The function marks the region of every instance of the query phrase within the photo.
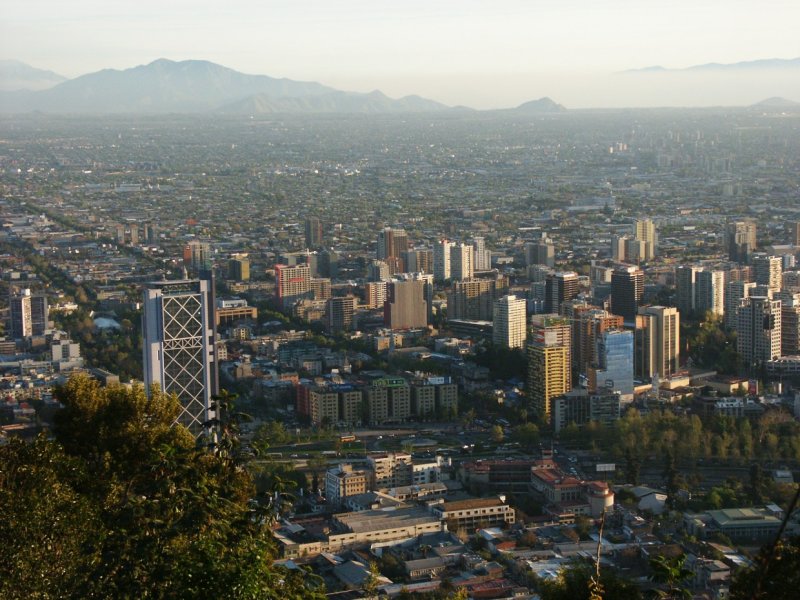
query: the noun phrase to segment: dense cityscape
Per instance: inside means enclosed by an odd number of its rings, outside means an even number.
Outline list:
[[[746,108],[448,112],[407,114],[99,117],[20,115],[0,119],[0,286],[4,328],[0,343],[0,514],[2,535],[1,597],[555,598],[776,598],[798,578],[800,445],[800,110],[767,104]],[[156,592],[157,586],[193,577],[192,590]],[[264,577],[272,594],[240,591]]]

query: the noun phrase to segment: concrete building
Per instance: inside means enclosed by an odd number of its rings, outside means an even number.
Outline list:
[[[727,224],[726,241],[728,250],[729,260],[733,262],[746,263],[757,247],[756,224],[754,221],[740,221]]]
[[[486,249],[484,237],[475,237],[472,241],[474,260],[474,271],[486,271],[491,269],[491,252]]]
[[[433,269],[434,279],[436,283],[442,283],[451,278],[451,251],[452,243],[446,240],[439,240],[434,244],[433,255]]]
[[[611,310],[614,314],[622,316],[626,323],[634,323],[644,292],[644,273],[637,267],[617,267],[612,274],[611,289]]]
[[[582,427],[593,421],[602,423],[610,427],[620,416],[621,397],[619,393],[609,392],[590,393],[587,389],[577,388],[552,400],[552,416],[551,423],[555,432],[559,432],[571,423]]]
[[[725,272],[721,271],[711,271],[703,270],[696,273],[696,289],[695,308],[697,312],[703,314],[709,312],[717,316],[723,316],[725,307]]]
[[[769,361],[781,356],[781,324],[782,308],[781,301],[762,296],[751,296],[740,301],[737,329],[737,341],[738,351],[744,365],[751,369],[758,363]]]
[[[725,327],[734,331],[738,326],[738,319],[739,309],[742,299],[749,297],[752,291],[756,286],[756,282],[747,282],[738,280],[728,282],[725,287],[725,297],[724,304],[725,308],[724,321]]]
[[[679,370],[680,360],[680,313],[676,308],[660,306],[647,306],[640,309],[636,319],[634,368],[636,376],[646,380],[650,380],[657,375],[663,379],[671,377]]]
[[[405,281],[390,281],[387,286],[386,301],[384,305],[384,324],[391,329],[402,329],[425,328],[428,323],[428,302],[426,302],[426,282],[421,280],[407,280]]]
[[[540,420],[548,422],[550,418],[552,399],[565,393],[571,389],[571,380],[569,350],[569,333],[565,335],[566,341],[560,341],[557,332],[544,330],[541,337],[534,336],[528,346],[528,392],[531,406]]]
[[[644,245],[644,260],[649,261],[655,259],[658,241],[656,227],[652,220],[648,219],[643,219],[634,221],[633,233],[635,240],[641,241]]]
[[[563,304],[572,300],[578,295],[579,287],[577,273],[570,271],[566,272],[557,272],[547,277],[545,284],[545,296],[544,311],[547,313],[561,313],[561,308]]]
[[[781,256],[771,256],[761,253],[759,253],[752,256],[752,260],[755,282],[759,285],[767,286],[770,291],[780,291],[782,284],[782,280],[783,262]]]
[[[450,251],[450,266],[452,279],[461,281],[470,279],[474,276],[475,268],[474,248],[470,245],[462,243],[451,246]]]
[[[676,305],[681,314],[688,315],[694,314],[696,307],[695,303],[697,298],[696,289],[696,277],[699,272],[702,272],[702,268],[693,266],[681,265],[676,270]]]
[[[351,464],[342,464],[327,471],[325,479],[325,489],[327,501],[334,506],[342,505],[348,497],[355,496],[366,492],[369,479],[368,471],[362,470],[355,470]]]
[[[330,333],[348,332],[354,329],[354,316],[357,304],[356,298],[352,296],[329,298],[326,303],[326,313],[325,320],[326,330]]]
[[[165,392],[176,394],[182,406],[177,421],[197,435],[203,432],[205,423],[216,416],[212,406],[212,397],[218,393],[218,378],[214,339],[214,322],[213,279],[195,279],[193,280],[163,281],[146,284],[143,294],[143,315],[142,319],[144,382],[147,389],[155,383]]]
[[[460,529],[473,532],[475,529],[500,526],[504,527],[512,525],[515,521],[515,511],[510,505],[506,504],[504,497],[499,496],[492,498],[479,498],[447,502],[435,505],[431,509],[434,515],[445,522],[450,531],[456,531]]]
[[[311,297],[310,279],[311,277],[309,264],[301,264],[294,266],[278,264],[275,267],[277,290],[277,301],[280,307],[286,310],[300,300]]]
[[[250,263],[248,254],[244,253],[236,253],[231,256],[228,263],[228,278],[237,281],[250,281]]]
[[[305,219],[305,245],[307,249],[314,250],[321,246],[323,241],[323,230],[322,225],[318,217],[313,216]]]
[[[597,341],[597,362],[595,367],[589,369],[589,390],[598,393],[614,392],[619,394],[623,402],[631,402],[634,398],[634,386],[633,382],[634,368],[634,335],[632,331],[626,330],[605,330]]]
[[[526,339],[526,300],[510,295],[497,300],[494,305],[493,332],[493,342],[496,346],[506,348],[524,348]]]
[[[476,278],[466,281],[454,281],[451,293],[447,294],[448,302],[447,306],[448,314],[448,319],[489,321],[493,319],[495,302],[508,293],[508,278],[504,276],[494,276],[485,278]]]

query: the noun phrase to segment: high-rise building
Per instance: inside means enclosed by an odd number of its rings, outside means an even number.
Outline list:
[[[310,267],[306,264],[300,264],[295,266],[291,266],[280,264],[275,265],[277,289],[277,302],[284,310],[290,308],[296,301],[311,297],[310,277]]]
[[[655,257],[657,245],[657,234],[655,225],[652,220],[648,219],[634,221],[634,239],[644,243],[644,261],[650,261]]]
[[[545,302],[544,309],[546,313],[560,313],[563,303],[567,302],[573,299],[578,295],[579,289],[578,274],[571,271],[565,272],[557,272],[547,277],[545,284]]]
[[[783,262],[781,257],[777,256],[769,256],[762,253],[752,255],[751,260],[753,267],[755,282],[760,285],[765,285],[772,291],[780,291],[782,283]]]
[[[248,254],[244,253],[236,253],[231,256],[228,265],[228,277],[233,280],[238,281],[248,281],[250,278],[250,264]]]
[[[493,319],[494,303],[508,292],[508,278],[504,276],[498,276],[491,278],[477,278],[466,281],[454,281],[452,290],[447,296],[448,319],[484,320],[488,321]]]
[[[528,381],[527,388],[532,409],[540,421],[549,424],[551,416],[551,408],[553,399],[566,393],[570,390],[570,370],[567,346],[557,343],[553,336],[546,336],[540,341],[531,341],[528,345]]]
[[[636,318],[634,367],[636,376],[645,379],[652,379],[657,375],[661,378],[669,378],[679,371],[680,359],[680,313],[675,307],[649,306],[640,308]]]
[[[433,273],[433,253],[430,249],[422,248],[416,248],[407,251],[402,256],[405,266],[407,272],[412,272]]]
[[[555,264],[555,246],[549,238],[543,236],[540,240],[529,242],[525,244],[525,252],[526,266],[537,265],[544,265],[548,267],[553,268]]]
[[[596,307],[588,307],[584,309],[576,310],[572,318],[573,327],[572,350],[573,365],[579,374],[587,374],[592,366],[601,363],[597,353],[597,344],[605,331],[615,329],[622,329],[624,322],[623,318]]]
[[[757,246],[756,227],[756,223],[752,221],[740,221],[727,224],[726,239],[729,257],[732,262],[748,262],[750,256],[755,250]]]
[[[482,237],[474,237],[472,243],[474,251],[474,271],[486,271],[491,269],[491,251],[487,250],[485,246],[485,239]]]
[[[322,245],[323,237],[323,232],[322,225],[319,218],[312,216],[305,219],[305,245],[307,249],[316,249]]]
[[[451,246],[450,259],[451,277],[455,280],[467,280],[472,278],[475,270],[474,265],[474,248],[470,245],[462,243]]]
[[[696,311],[701,314],[708,312],[718,316],[723,316],[725,307],[725,271],[709,271],[703,270],[696,273],[696,284],[695,289],[696,293],[695,304]]]
[[[364,303],[367,309],[383,309],[386,298],[386,291],[388,282],[384,281],[379,281],[377,282],[369,282],[364,285]]]
[[[634,323],[644,292],[644,272],[637,267],[617,267],[612,274],[611,289],[611,310],[614,314],[622,316],[626,323]]]
[[[433,255],[433,269],[434,279],[436,283],[442,283],[451,278],[451,251],[452,243],[446,240],[439,240],[434,244]]]
[[[750,296],[741,300],[738,313],[737,340],[738,351],[744,365],[753,370],[758,363],[771,360],[781,356],[781,328],[782,304],[780,300],[774,300],[764,296]]]
[[[190,240],[184,249],[184,261],[185,265],[191,272],[196,274],[202,271],[209,271],[212,267],[212,253],[210,244],[199,240]]]
[[[572,388],[572,374],[571,370],[572,360],[572,329],[569,319],[557,314],[550,313],[533,315],[530,320],[530,345],[561,346],[565,347],[565,355],[568,367],[566,378],[567,389]]]
[[[30,289],[21,289],[23,290],[12,291],[9,297],[10,334],[12,339],[22,339],[33,336],[44,335],[47,329],[48,317],[48,304],[46,294],[32,294]]]
[[[611,241],[611,256],[612,260],[620,262],[625,262],[627,258],[626,253],[626,242],[630,239],[626,236],[612,236]]]
[[[378,235],[376,254],[376,258],[381,259],[394,258],[402,260],[402,254],[407,251],[409,246],[407,233],[404,229],[388,227],[385,227]],[[401,270],[395,272],[403,272]]]
[[[633,376],[634,368],[634,336],[631,330],[607,330],[602,333],[597,342],[597,366],[589,370],[589,390],[598,393],[606,391],[619,393],[622,401],[632,401],[634,396]]]
[[[781,312],[781,352],[782,356],[793,356],[800,355],[800,294],[794,293],[782,292],[780,296],[782,305]]]
[[[800,246],[800,221],[788,222],[789,238],[788,243],[795,246]]]
[[[218,381],[214,339],[214,322],[213,279],[203,279],[154,282],[146,285],[143,296],[143,352],[144,380],[147,387],[157,383],[164,392],[176,394],[182,407],[176,421],[188,427],[196,436],[203,432],[203,424],[215,416],[211,398],[218,393]]]
[[[493,343],[497,346],[507,348],[524,348],[526,338],[526,301],[513,295],[503,297],[495,302],[494,307],[493,330]]]
[[[408,280],[406,281],[392,281],[387,284],[386,299],[384,306],[384,324],[391,329],[402,329],[423,328],[427,326],[428,307],[425,298],[426,282],[421,280]]]
[[[696,300],[697,296],[696,289],[696,278],[698,273],[702,271],[701,267],[682,265],[676,269],[676,304],[681,314],[688,315],[694,314],[696,307]]]
[[[738,314],[742,299],[750,296],[752,291],[757,285],[755,282],[738,281],[730,281],[725,285],[724,316],[724,321],[725,325],[728,329],[735,330],[738,326]]]

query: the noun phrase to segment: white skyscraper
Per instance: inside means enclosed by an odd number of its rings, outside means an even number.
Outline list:
[[[450,279],[451,273],[451,251],[452,243],[446,240],[438,240],[434,245],[433,269],[435,282],[440,283]]]
[[[176,420],[197,435],[203,433],[203,423],[216,416],[211,406],[212,396],[216,394],[218,383],[214,340],[213,283],[210,279],[149,282],[144,291],[143,322],[143,338],[144,377],[146,388],[157,383],[166,393],[175,393],[180,401],[182,409]]]
[[[474,263],[474,248],[470,245],[463,243],[451,246],[450,258],[451,276],[454,280],[466,280],[472,278],[475,270]]]
[[[725,273],[722,271],[707,271],[703,270],[696,273],[696,289],[695,307],[698,312],[710,312],[715,315],[723,315],[725,307],[724,301],[725,299]]]
[[[485,248],[485,239],[482,237],[475,237],[473,240],[472,245],[474,249],[475,264],[474,271],[485,271],[491,269],[491,252]]]
[[[526,339],[526,301],[513,295],[507,295],[496,301],[494,305],[493,334],[493,341],[495,345],[507,348],[524,348]]]

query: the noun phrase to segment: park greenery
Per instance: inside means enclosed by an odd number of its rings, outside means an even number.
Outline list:
[[[277,550],[269,529],[277,511],[273,503],[259,501],[233,426],[220,425],[220,439],[209,447],[200,446],[186,428],[173,424],[180,408],[176,397],[153,390],[149,397],[141,387],[127,388],[116,386],[103,388],[86,376],[75,376],[56,393],[65,407],[57,416],[53,439],[41,436],[31,443],[13,440],[0,448],[0,598],[271,598],[294,599],[323,597],[318,581],[303,571],[291,571],[273,566]]]

